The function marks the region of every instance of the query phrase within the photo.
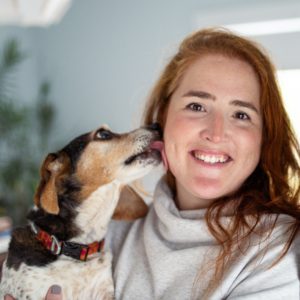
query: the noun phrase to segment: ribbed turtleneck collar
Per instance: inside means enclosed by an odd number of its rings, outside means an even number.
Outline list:
[[[171,190],[162,178],[157,185],[154,195],[154,200],[153,204],[155,213],[157,218],[157,228],[164,238],[170,242],[193,243],[215,243],[212,236],[208,230],[205,219],[206,209],[202,209],[189,211],[180,211],[176,206],[173,199]]]

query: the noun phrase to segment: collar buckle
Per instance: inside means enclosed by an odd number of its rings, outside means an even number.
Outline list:
[[[58,240],[54,235],[51,235],[51,242],[52,240],[51,244],[50,249],[53,254],[58,255],[61,253],[61,244]]]
[[[76,259],[85,261],[87,257],[89,249],[89,246],[72,242],[66,242],[68,241],[64,242],[63,243],[62,254],[73,258]],[[82,255],[83,253],[83,257]]]

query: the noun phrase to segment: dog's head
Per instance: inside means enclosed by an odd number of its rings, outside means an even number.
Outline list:
[[[138,207],[142,209],[140,199],[136,193],[130,190],[131,196],[128,198],[128,190],[126,184],[145,175],[155,166],[159,164],[161,160],[161,156],[158,150],[151,147],[151,144],[161,139],[159,129],[154,126],[147,128],[141,128],[128,133],[122,134],[113,133],[107,126],[103,126],[96,130],[78,137],[71,141],[68,145],[58,152],[49,154],[43,162],[41,170],[41,180],[36,192],[34,201],[36,206],[43,209],[47,213],[56,215],[59,214],[62,196],[71,198],[75,201],[79,203],[86,200],[90,195],[100,187],[115,181],[119,183],[124,189],[125,199],[120,204],[119,209],[117,209],[117,218],[121,218],[122,207],[126,208],[126,213],[129,219],[129,207]],[[128,203],[132,201],[132,205]],[[144,210],[146,209],[143,203]]]

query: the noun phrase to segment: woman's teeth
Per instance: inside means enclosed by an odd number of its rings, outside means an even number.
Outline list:
[[[229,159],[229,157],[225,155],[206,155],[195,152],[194,153],[194,157],[199,160],[204,161],[206,163],[214,164],[217,163],[224,163],[228,161]]]

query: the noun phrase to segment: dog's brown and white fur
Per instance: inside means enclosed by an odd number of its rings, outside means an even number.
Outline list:
[[[160,138],[157,128],[143,128],[121,135],[113,133],[105,126],[97,130],[79,137],[75,139],[59,152],[48,155],[43,164],[41,171],[41,181],[35,196],[35,205],[28,215],[28,219],[40,228],[55,236],[61,241],[69,241],[83,244],[87,244],[104,239],[108,224],[113,214],[117,218],[133,219],[145,215],[147,208],[134,192],[128,199],[128,183],[145,175],[155,166],[160,163],[160,155],[158,151],[151,148],[151,144]],[[14,229],[7,259],[3,267],[3,272],[0,290],[0,300],[6,294],[10,294],[17,299],[44,299],[49,286],[56,284],[62,285],[63,299],[113,299],[113,284],[111,270],[111,255],[108,251],[94,254],[83,262],[64,255],[55,255],[50,252],[37,240],[31,228],[29,226]],[[119,200],[122,191],[127,193],[127,197]]]

